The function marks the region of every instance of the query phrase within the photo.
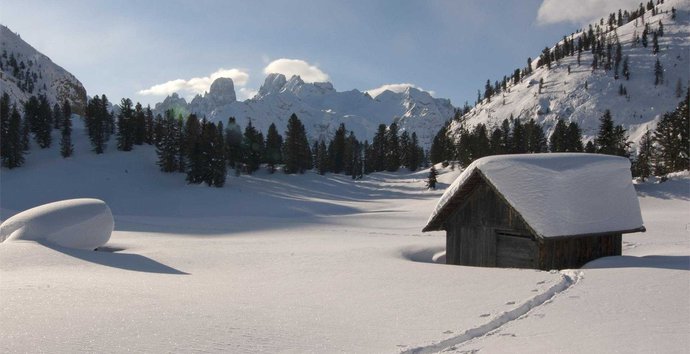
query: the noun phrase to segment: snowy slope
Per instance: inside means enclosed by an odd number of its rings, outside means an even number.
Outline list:
[[[440,168],[439,191],[424,190],[425,171],[414,173],[375,173],[358,182],[340,175],[294,175],[258,173],[252,176],[229,177],[226,186],[219,189],[186,184],[180,175],[157,173],[154,148],[146,146],[133,153],[110,150],[100,157],[91,153],[82,127],[75,123],[75,156],[62,160],[56,147],[35,151],[22,169],[0,169],[0,219],[4,220],[25,209],[56,200],[74,198],[98,198],[110,205],[116,224],[109,242],[98,252],[49,247],[29,241],[0,242],[0,317],[4,321],[0,352],[239,352],[437,352],[443,350],[503,352],[685,352],[690,345],[690,243],[687,236],[687,212],[690,208],[690,175],[679,173],[663,184],[647,183],[637,186],[647,233],[623,236],[624,255],[593,262],[577,272],[548,272],[529,270],[446,266],[432,263],[432,256],[445,248],[444,233],[421,234],[420,230],[444,189],[462,172]]]
[[[79,80],[60,66],[52,62],[50,58],[39,52],[13,32],[7,26],[0,25],[0,44],[3,66],[0,76],[0,94],[8,93],[12,102],[17,103],[19,109],[23,109],[23,104],[31,95],[45,95],[51,104],[61,103],[68,99],[74,113],[83,114],[85,109],[87,97],[85,89]],[[26,71],[36,75],[33,92],[20,88],[21,78],[14,76],[13,69],[7,64],[12,53],[18,63],[23,63],[25,69],[21,71],[22,76],[26,75]]]
[[[379,124],[389,125],[396,120],[401,130],[417,133],[421,145],[428,148],[435,134],[447,120],[453,117],[455,109],[447,99],[435,99],[427,92],[410,87],[401,92],[384,91],[373,98],[366,93],[356,90],[337,92],[329,82],[305,83],[298,75],[287,79],[283,74],[269,74],[255,97],[243,102],[234,101],[235,94],[231,79],[227,78],[217,79],[206,96],[197,96],[189,104],[182,98],[176,95],[169,96],[155,107],[155,111],[162,114],[169,109],[174,109],[180,112],[196,113],[215,121],[227,121],[228,117],[235,117],[241,126],[245,128],[250,118],[253,125],[265,133],[271,123],[275,123],[280,133],[285,131],[290,115],[295,112],[304,125],[311,140],[329,139],[341,123],[354,132],[358,139],[371,141]],[[217,85],[218,79],[225,82],[224,86]],[[220,95],[227,98],[219,101]]]
[[[494,128],[512,115],[524,122],[532,118],[543,125],[548,137],[558,118],[576,122],[580,125],[585,139],[590,139],[596,135],[600,117],[607,108],[611,111],[614,122],[627,128],[630,140],[637,142],[647,128],[653,129],[662,114],[674,110],[682,98],[676,98],[676,85],[679,79],[684,93],[688,88],[690,73],[690,2],[682,0],[669,0],[656,7],[659,12],[655,17],[649,10],[644,15],[644,23],[649,23],[651,32],[656,30],[661,20],[664,27],[664,35],[659,38],[660,50],[659,56],[652,54],[652,34],[649,35],[649,44],[646,48],[639,44],[633,48],[632,40],[635,33],[641,37],[644,26],[642,20],[634,21],[617,28],[616,32],[623,48],[622,55],[629,56],[631,76],[629,81],[622,78],[615,80],[612,71],[606,72],[601,68],[592,73],[592,51],[582,51],[581,66],[577,66],[577,55],[564,57],[549,70],[544,66],[535,70],[516,85],[509,85],[508,91],[494,97],[487,104],[486,99],[462,118],[469,127],[482,123]],[[657,57],[664,68],[664,84],[654,86],[654,65]],[[626,88],[629,98],[618,94],[621,83]],[[542,93],[538,93],[538,83],[542,78],[545,84]],[[676,20],[671,19],[671,7],[678,9]],[[456,131],[460,126],[461,122],[453,122],[451,132]],[[531,64],[536,67],[536,58]],[[571,65],[571,73],[566,69]]]

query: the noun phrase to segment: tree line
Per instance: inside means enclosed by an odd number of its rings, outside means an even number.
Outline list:
[[[462,166],[467,166],[476,159],[491,155],[554,152],[586,152],[621,156],[630,158],[633,176],[644,179],[652,175],[661,175],[690,168],[690,143],[688,137],[690,133],[690,89],[674,111],[663,114],[655,130],[646,132],[638,144],[636,155],[632,153],[626,130],[620,125],[615,125],[610,111],[606,110],[599,119],[599,126],[596,137],[592,140],[583,143],[581,129],[577,123],[558,120],[550,137],[546,139],[542,126],[532,119],[523,124],[519,118],[504,119],[502,124],[489,131],[486,125],[478,124],[471,130],[463,126],[453,135],[449,134],[448,125],[444,126],[435,136],[430,151],[430,159],[432,163],[452,163],[456,161]]]
[[[117,151],[133,151],[137,145],[155,145],[158,158],[157,163],[162,172],[185,172],[187,182],[195,184],[203,183],[218,187],[224,186],[227,169],[234,169],[236,174],[252,174],[264,164],[272,174],[280,167],[287,174],[303,173],[313,168],[320,174],[331,173],[346,174],[355,179],[372,172],[383,171],[396,171],[403,166],[413,172],[425,162],[425,154],[418,141],[416,133],[400,132],[396,123],[379,125],[371,144],[366,140],[362,143],[342,122],[329,141],[322,139],[309,143],[304,126],[295,113],[289,118],[286,130],[282,136],[272,123],[265,135],[253,126],[251,119],[243,131],[234,117],[228,118],[227,124],[210,122],[193,114],[184,117],[168,110],[164,116],[154,114],[149,106],[145,107],[126,98],[121,100],[116,114],[111,111],[111,104],[105,95],[97,95],[88,100],[83,120],[92,150],[95,154],[103,154],[114,135]],[[61,130],[61,155],[66,158],[73,155],[71,109],[67,101],[51,108],[45,96],[32,96],[24,106],[23,118],[15,104],[10,108],[10,98],[6,93],[0,100],[0,112],[2,116],[2,165],[9,168],[21,167],[30,148],[30,136],[43,149],[52,145],[52,129]]]

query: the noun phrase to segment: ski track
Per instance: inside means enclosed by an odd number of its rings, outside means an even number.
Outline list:
[[[574,270],[565,270],[561,272],[561,280],[542,293],[531,298],[515,309],[502,313],[494,318],[489,322],[477,327],[469,329],[461,334],[430,345],[412,348],[400,352],[402,354],[415,354],[438,353],[473,339],[484,336],[492,332],[506,324],[519,318],[536,308],[550,301],[558,294],[565,291],[578,282],[583,278],[583,272]]]

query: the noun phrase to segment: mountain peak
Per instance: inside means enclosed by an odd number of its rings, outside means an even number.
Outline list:
[[[213,105],[218,106],[229,104],[236,101],[236,94],[234,88],[234,83],[232,79],[226,77],[222,77],[217,79],[212,83],[209,93],[204,97],[212,101]]]
[[[264,97],[270,94],[275,94],[279,93],[282,88],[286,85],[287,81],[285,75],[277,73],[270,73],[266,78],[263,85],[260,88],[257,97]]]

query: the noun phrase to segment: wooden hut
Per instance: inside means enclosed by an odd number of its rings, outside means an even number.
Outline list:
[[[471,164],[444,193],[423,231],[446,230],[446,262],[450,264],[476,266],[530,268],[547,270],[554,269],[577,268],[596,258],[621,254],[622,233],[645,231],[637,198],[632,182],[629,159],[614,156],[573,153],[556,153],[552,154],[510,155],[493,156],[480,159]]]

